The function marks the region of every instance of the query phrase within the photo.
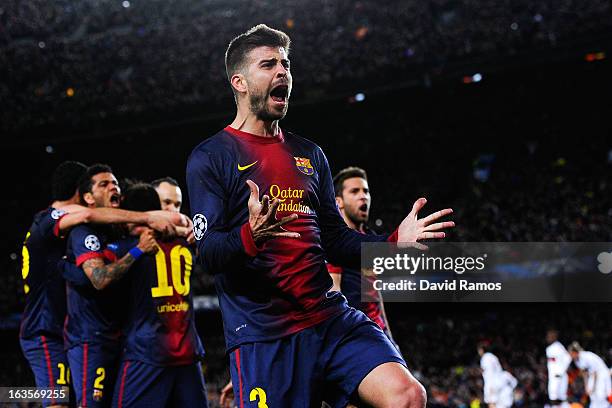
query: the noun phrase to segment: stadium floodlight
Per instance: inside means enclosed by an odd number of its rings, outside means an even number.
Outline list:
[[[365,100],[365,94],[363,93],[357,93],[355,96],[355,101],[357,102],[361,102]]]
[[[473,83],[474,82],[480,82],[482,79],[482,75],[479,73],[477,73],[472,76]]]
[[[130,6],[130,2],[126,0],[122,2],[122,6],[125,8],[129,8]]]

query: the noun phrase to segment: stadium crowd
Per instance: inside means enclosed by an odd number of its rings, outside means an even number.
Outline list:
[[[468,58],[493,59],[532,50],[544,50],[575,43],[586,36],[598,36],[610,31],[610,3],[603,0],[584,2],[576,0],[532,2],[526,0],[514,1],[511,7],[500,1],[485,2],[438,0],[429,2],[411,1],[388,1],[383,8],[374,0],[348,1],[286,1],[259,0],[255,2],[219,1],[196,2],[184,0],[162,1],[56,1],[52,2],[8,0],[0,5],[0,84],[0,99],[12,102],[4,105],[0,118],[0,129],[5,132],[19,132],[51,124],[86,129],[110,116],[123,117],[144,112],[185,113],[219,111],[219,102],[228,102],[231,96],[223,75],[223,52],[228,41],[245,27],[263,22],[285,30],[291,35],[295,48],[292,58],[293,70],[303,85],[295,90],[295,97],[317,97],[352,88],[357,84],[384,84],[388,73],[397,78],[421,78],[425,72],[438,72],[454,62]]]
[[[63,129],[82,128],[112,118],[118,122],[139,113],[171,115],[232,106],[223,71],[223,52],[229,39],[249,25],[264,22],[289,31],[296,49],[291,61],[300,85],[295,88],[296,99],[321,98],[340,89],[354,89],[354,84],[383,84],[396,71],[404,78],[470,58],[489,58],[557,47],[611,29],[609,1],[513,2],[512,8],[501,2],[439,1],[394,1],[381,8],[372,0],[352,1],[277,2],[262,0],[252,3],[223,2],[161,1],[27,1],[8,0],[0,4],[0,100],[7,101],[0,113],[0,131],[12,136],[36,127],[58,125]],[[324,149],[334,170],[356,164],[368,170],[373,195],[372,228],[387,232],[404,216],[408,201],[421,195],[428,197],[431,207],[453,206],[457,227],[447,239],[459,241],[612,241],[612,158],[603,106],[594,103],[586,90],[600,86],[601,73],[575,81],[545,72],[528,82],[511,82],[473,91],[417,91],[406,104],[404,92],[368,96],[367,105],[337,103],[304,110],[291,123],[297,132],[318,142]],[[476,343],[488,339],[505,366],[517,377],[516,407],[542,407],[546,399],[545,327],[555,325],[564,344],[576,339],[611,363],[610,308],[586,305],[543,306],[521,305],[514,309],[504,305],[459,307],[390,304],[387,308],[394,335],[414,374],[427,386],[430,407],[467,407],[483,397]],[[19,248],[32,213],[47,203],[36,199],[46,191],[44,169],[27,182],[14,184],[15,193],[1,203],[4,214],[16,214],[17,223],[6,226],[7,241],[2,244],[0,311],[2,350],[0,358],[9,369],[0,369],[0,384],[33,384],[33,378],[15,339],[23,298]],[[205,371],[211,403],[228,378],[220,316],[215,312],[201,312],[197,322],[207,352]],[[164,171],[182,180],[186,155],[203,133],[193,127],[191,140],[176,140],[176,158],[168,159]],[[214,295],[211,278],[194,271],[194,295]],[[570,401],[585,402],[581,381],[573,372]],[[124,159],[125,177],[145,170]],[[321,123],[334,124],[323,135]]]

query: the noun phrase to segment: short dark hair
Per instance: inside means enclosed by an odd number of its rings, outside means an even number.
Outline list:
[[[87,170],[87,166],[81,162],[73,161],[64,161],[57,166],[52,175],[51,187],[52,193],[52,200],[64,201],[69,199],[77,192],[80,179]]]
[[[580,344],[576,341],[574,341],[569,345],[568,350],[568,351],[572,352],[572,351],[576,352],[580,352],[584,351],[584,350]]]
[[[155,188],[157,188],[161,183],[165,182],[177,187],[179,187],[179,186],[178,182],[173,178],[168,176],[167,177],[159,178],[155,180],[153,180],[150,184]]]
[[[357,167],[351,166],[341,170],[335,175],[333,179],[335,194],[336,197],[342,197],[343,184],[345,180],[356,177],[361,178],[367,181],[367,175],[364,169]]]
[[[260,24],[253,27],[246,32],[235,37],[229,44],[225,54],[225,64],[227,77],[231,82],[231,76],[242,69],[246,61],[247,54],[254,49],[262,46],[275,47],[283,47],[288,55],[291,41],[288,35],[281,31],[271,28],[264,24]]]
[[[82,176],[80,180],[78,189],[81,200],[83,200],[84,193],[90,192],[93,186],[93,182],[92,178],[96,175],[100,173],[113,173],[112,168],[105,164],[101,164],[97,163],[90,166]]]
[[[135,211],[146,211],[161,210],[161,206],[158,194],[153,186],[148,183],[137,182],[128,186],[124,192],[122,198],[122,202],[121,206],[123,209]]]

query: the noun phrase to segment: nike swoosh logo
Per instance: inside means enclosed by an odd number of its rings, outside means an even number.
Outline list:
[[[238,169],[239,171],[243,171],[251,167],[257,163],[257,161],[256,161],[252,163],[244,166],[240,166],[242,165],[238,164]]]

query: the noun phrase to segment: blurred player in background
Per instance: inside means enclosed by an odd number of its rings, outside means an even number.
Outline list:
[[[609,368],[605,364],[604,360],[594,353],[583,349],[578,342],[572,342],[568,348],[569,353],[575,365],[586,374],[585,383],[585,391],[591,401],[589,407],[594,408],[608,408],[612,405],[608,400],[612,392],[612,387]]]
[[[69,381],[68,363],[64,349],[63,328],[66,311],[65,283],[57,269],[57,263],[65,253],[65,241],[60,238],[58,221],[63,214],[63,207],[80,203],[77,187],[79,178],[86,172],[87,168],[83,163],[69,161],[60,164],[52,175],[52,202],[49,208],[37,214],[27,234],[22,251],[22,276],[25,281],[24,289],[26,301],[20,328],[20,342],[23,352],[33,371],[37,387],[53,389],[68,385]],[[44,402],[44,406],[58,406],[54,400]]]
[[[127,307],[127,320],[124,326],[125,340],[118,380],[115,389],[113,407],[207,407],[206,392],[199,361],[205,354],[195,326],[192,294],[190,281],[194,255],[184,237],[170,240],[158,240],[159,250],[154,257],[135,254],[138,258],[125,279],[129,287]],[[124,208],[137,211],[145,211],[161,209],[158,194],[152,185],[141,183],[132,185],[126,190],[122,204]],[[118,257],[130,252],[137,245],[140,226],[129,223],[129,237],[112,246]]]
[[[356,167],[349,167],[342,170],[333,178],[336,201],[343,219],[350,228],[364,234],[371,234],[367,225],[371,201],[370,191],[366,173],[363,169]],[[348,305],[362,311],[373,321],[392,339],[388,322],[385,314],[383,302],[380,292],[373,289],[366,295],[369,301],[362,301],[361,271],[357,269],[345,268],[328,263],[327,268],[334,282],[333,290],[341,291],[347,299]]]
[[[285,33],[260,25],[233,39],[226,52],[226,69],[237,106],[237,114],[232,124],[196,147],[187,161],[187,178],[195,235],[205,269],[214,275],[224,322],[226,341],[237,406],[248,403],[274,407],[319,405],[322,399],[342,408],[354,395],[372,406],[425,407],[425,389],[409,372],[403,359],[381,329],[361,312],[348,307],[344,298],[339,292],[329,292],[332,282],[325,265],[325,258],[337,264],[359,267],[362,242],[400,241],[411,242],[426,238],[441,238],[446,235],[430,224],[453,210],[447,209],[418,220],[418,213],[427,200],[418,199],[411,212],[390,237],[360,234],[348,228],[337,211],[329,165],[320,148],[310,141],[281,130],[277,123],[287,112],[292,83],[288,54],[290,40]],[[333,390],[327,397],[321,394],[323,386]],[[260,197],[260,186],[266,194]]]
[[[569,406],[567,402],[568,379],[567,370],[572,360],[567,350],[558,340],[558,331],[551,329],[546,332],[546,341],[548,345],[546,349],[548,380],[548,394],[551,406],[560,406],[564,408]]]
[[[182,198],[182,191],[177,181],[171,177],[166,177],[158,179],[151,182],[151,184],[155,189],[159,196],[161,204],[161,209],[167,211],[180,213],[181,211],[183,201]],[[193,225],[192,225],[191,220],[188,220],[189,224],[186,236],[187,242],[194,245],[195,241],[192,230]],[[178,227],[179,235],[184,237],[185,233],[181,229],[185,227]]]
[[[480,363],[483,379],[483,399],[489,408],[494,408],[499,401],[501,389],[502,367],[497,356],[487,350],[490,348],[488,343],[483,342],[478,345],[477,350],[481,358]]]
[[[161,209],[171,211],[180,212],[182,204],[182,192],[178,183],[173,177],[165,177],[163,178],[157,179],[151,182],[152,186],[154,187],[160,198],[161,204]]]
[[[503,370],[499,375],[498,381],[499,383],[499,396],[498,401],[495,405],[496,408],[510,408],[514,403],[514,390],[518,383],[517,379],[507,370]]]
[[[120,259],[105,247],[114,239],[115,232],[108,226],[100,225],[79,225],[72,229],[68,238],[67,259],[82,271],[89,280],[89,284],[82,284],[64,274],[67,279],[67,302],[68,306],[65,330],[66,348],[78,405],[90,407],[108,407],[111,402],[121,343],[121,317],[126,315],[122,309],[123,305],[118,299],[125,299],[125,290],[123,285],[112,284],[115,280],[124,275],[135,261],[138,254],[144,252],[153,252],[157,250],[152,231],[148,230],[142,233],[140,241],[136,247]],[[82,201],[92,208],[112,207],[117,208],[120,204],[120,192],[117,180],[109,166],[99,164],[90,166],[78,185]]]
[[[22,273],[26,303],[22,318],[20,333],[20,341],[22,349],[32,369],[38,387],[53,388],[67,385],[70,381],[70,372],[64,347],[63,331],[66,314],[66,292],[65,283],[56,264],[66,252],[66,242],[63,238],[72,227],[85,223],[109,223],[132,222],[149,225],[159,230],[170,232],[173,228],[170,220],[178,218],[152,213],[137,213],[114,209],[99,209],[93,210],[82,206],[78,188],[79,179],[87,172],[87,165],[74,161],[66,161],[57,166],[52,176],[51,185],[53,203],[49,207],[36,215],[26,237],[22,251]],[[44,402],[45,406],[56,404],[53,400]]]

